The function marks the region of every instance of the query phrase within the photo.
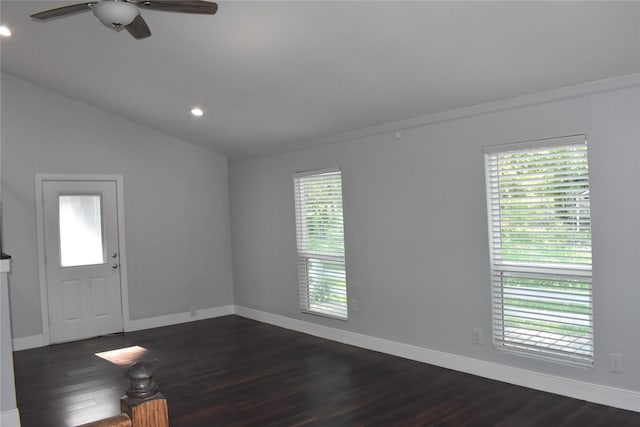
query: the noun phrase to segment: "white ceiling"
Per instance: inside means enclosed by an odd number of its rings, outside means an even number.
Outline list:
[[[640,72],[640,2],[433,2],[299,1],[219,2],[219,11],[214,17],[143,10],[142,14],[154,34],[149,39],[135,40],[125,31],[118,33],[104,26],[89,12],[45,22],[32,21],[28,15],[42,10],[74,3],[62,1],[4,1],[0,2],[0,21],[12,29],[13,37],[1,41],[1,70],[42,86],[180,138],[234,157],[263,153],[341,133],[452,109],[580,83]],[[197,104],[206,112],[203,118],[191,117],[188,110]]]

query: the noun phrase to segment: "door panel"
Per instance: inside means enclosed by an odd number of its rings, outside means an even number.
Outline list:
[[[95,278],[91,280],[91,288],[92,313],[94,317],[107,316],[108,314],[106,303],[107,299],[107,286],[105,278]]]
[[[52,181],[42,181],[46,278],[50,333],[51,342],[60,342],[80,339],[122,331],[123,325],[120,281],[116,186],[115,181]],[[105,254],[115,254],[111,258]]]
[[[61,285],[62,296],[61,300],[64,315],[63,320],[66,322],[80,319],[80,312],[79,314],[80,305],[78,300],[78,296],[80,293],[80,285],[78,280],[74,280],[72,281],[63,281]]]

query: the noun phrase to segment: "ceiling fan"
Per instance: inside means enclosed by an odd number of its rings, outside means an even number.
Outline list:
[[[136,39],[142,39],[151,36],[150,29],[142,17],[138,8],[162,11],[201,14],[215,14],[218,7],[216,3],[208,1],[197,1],[177,0],[173,1],[163,0],[99,0],[95,1],[65,6],[44,11],[31,15],[33,19],[44,21],[86,11],[93,10],[94,14],[103,24],[118,31],[124,28]]]

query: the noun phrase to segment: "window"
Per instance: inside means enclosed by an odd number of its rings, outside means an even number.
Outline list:
[[[100,264],[104,263],[103,238],[101,211],[101,195],[59,195],[59,227],[60,245],[61,267],[68,267]]]
[[[347,296],[345,266],[341,178],[341,172],[336,169],[296,174],[294,177],[295,185],[298,267],[300,306],[303,311],[343,319],[347,319]]]
[[[493,329],[494,343],[497,349],[526,354],[535,357],[588,366],[593,365],[593,339],[590,199],[586,140],[583,135],[485,148],[491,266]]]

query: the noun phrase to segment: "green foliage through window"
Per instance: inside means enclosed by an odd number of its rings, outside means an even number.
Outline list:
[[[587,148],[584,137],[568,137],[545,143],[549,141],[520,145],[514,150],[507,146],[489,149],[485,156],[486,164],[492,271],[494,340],[497,347],[554,359],[589,365],[593,362],[593,334],[591,272],[591,236],[590,199]]]
[[[340,171],[334,170],[295,176],[296,204],[296,217],[301,308],[306,311],[342,318],[347,318],[347,295],[345,266],[341,175]]]

